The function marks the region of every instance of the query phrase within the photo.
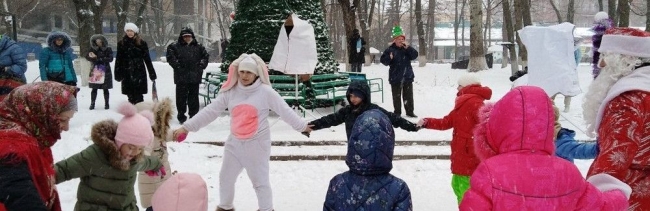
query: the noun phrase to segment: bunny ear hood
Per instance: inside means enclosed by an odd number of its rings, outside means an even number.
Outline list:
[[[551,101],[546,94],[541,88],[532,86],[521,86],[513,89],[509,92],[500,100],[492,106],[487,105],[480,109],[479,114],[480,122],[474,132],[475,136],[475,151],[479,157],[483,160],[495,155],[517,151],[540,151],[553,156],[555,150],[554,141],[554,114]]]
[[[269,77],[267,65],[260,57],[255,54],[247,54],[245,53],[240,55],[240,57],[232,62],[228,69],[228,76],[227,80],[223,84],[219,92],[220,93],[224,92],[229,90],[237,84],[238,80],[238,74],[240,63],[244,60],[253,59],[257,65],[256,70],[250,70],[246,69],[249,71],[256,71],[259,78],[263,84],[271,85]]]

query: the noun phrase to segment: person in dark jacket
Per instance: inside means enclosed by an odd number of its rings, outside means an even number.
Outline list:
[[[470,188],[470,177],[476,169],[480,162],[480,160],[474,152],[473,135],[473,131],[478,123],[478,111],[484,105],[484,101],[490,99],[492,95],[492,90],[488,87],[481,85],[480,80],[475,74],[464,74],[458,80],[458,91],[455,100],[454,108],[447,115],[442,118],[424,118],[419,121],[418,125],[428,129],[441,130],[447,130],[453,128],[453,136],[451,142],[451,167],[452,177],[451,186],[457,198],[458,205],[461,202],[465,192]]]
[[[64,32],[54,31],[49,34],[46,40],[48,47],[41,50],[39,58],[39,65],[41,81],[53,81],[69,85],[76,86],[77,84],[77,79],[75,71],[73,67],[73,54],[71,46],[71,38]]]
[[[225,59],[226,55],[227,48],[229,44],[229,43],[228,39],[221,39],[220,48],[221,46],[221,56],[222,62],[224,62],[226,58]]]
[[[393,126],[412,132],[418,131],[420,129],[415,124],[393,113],[391,113],[371,102],[370,88],[366,82],[361,80],[353,80],[350,84],[346,93],[348,104],[336,112],[312,121],[308,125],[313,130],[317,130],[334,126],[345,123],[347,139],[349,139],[351,134],[353,125],[359,116],[367,110],[376,109],[387,115]]]
[[[127,95],[129,103],[135,104],[144,101],[143,94],[148,93],[147,76],[146,70],[148,72],[149,78],[152,82],[156,80],[157,76],[149,54],[149,48],[146,42],[140,38],[138,27],[132,23],[127,23],[124,29],[125,35],[117,44],[117,53],[115,61],[115,80],[121,83],[122,94]]]
[[[0,35],[0,75],[2,80],[9,80],[0,84],[0,101],[15,88],[21,85],[26,83],[25,71],[27,70],[26,55],[22,48],[14,41],[10,37],[6,35]]]
[[[52,182],[56,176],[53,167],[53,160],[51,148],[61,137],[61,132],[69,130],[69,123],[77,109],[77,102],[75,96],[76,88],[56,82],[36,82],[21,86],[13,90],[0,104],[0,210],[57,211],[61,211],[60,200],[55,187]]]
[[[204,46],[197,42],[192,29],[188,27],[184,27],[181,31],[177,42],[170,44],[167,49],[167,61],[174,71],[174,82],[176,85],[176,97],[177,119],[182,124],[187,120],[186,111],[191,119],[199,110],[199,86],[202,81],[203,70],[207,67],[209,56]]]
[[[349,56],[349,62],[351,66],[351,72],[361,72],[363,63],[364,63],[365,47],[366,43],[364,39],[360,36],[358,28],[353,30],[353,35],[350,37],[349,42],[349,50],[348,48]]]
[[[401,116],[401,110],[402,100],[408,117],[417,118],[414,112],[413,89],[414,73],[410,62],[418,57],[418,52],[412,47],[405,43],[405,36],[399,26],[393,27],[393,42],[383,53],[380,59],[381,63],[389,67],[389,82],[391,86],[392,97],[393,99],[394,113]]]
[[[109,89],[113,89],[113,79],[110,64],[113,60],[113,54],[112,50],[108,45],[106,38],[100,34],[96,34],[91,37],[90,41],[91,47],[90,51],[86,57],[87,60],[93,63],[93,67],[103,67],[104,72],[103,75],[104,78],[103,83],[89,83],[89,87],[92,89],[91,94],[91,104],[89,109],[92,110],[95,108],[95,103],[97,96],[97,90],[102,88],[105,102],[105,109],[109,109]],[[90,72],[91,76],[94,73]]]
[[[346,160],[349,171],[337,175],[330,180],[323,208],[324,211],[338,211],[345,210],[354,211],[358,210],[407,211],[412,210],[412,204],[410,190],[407,184],[401,179],[390,174],[392,163],[395,140],[395,135],[390,121],[383,111],[375,109],[364,112],[354,124],[352,134],[349,139]]]

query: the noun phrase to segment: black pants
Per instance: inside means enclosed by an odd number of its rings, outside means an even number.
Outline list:
[[[176,84],[176,105],[178,113],[177,114],[179,120],[185,120],[185,114],[187,110],[190,118],[194,116],[199,110],[199,83],[195,84]]]
[[[107,89],[101,89],[103,90],[103,94],[105,101],[105,105],[108,105],[109,103],[109,90]],[[99,89],[92,89],[91,94],[91,102],[94,106],[97,96],[97,90]]]
[[[401,82],[403,83],[391,84],[391,88],[394,110],[395,114],[401,115],[401,105],[403,100],[405,110],[407,114],[414,114],[413,93],[413,87],[412,82]]]
[[[351,67],[351,72],[361,72],[362,66],[363,63],[350,63]]]
[[[128,96],[127,94],[128,100],[129,102],[134,105],[140,102],[143,102],[144,101],[143,96],[142,94],[129,94]]]

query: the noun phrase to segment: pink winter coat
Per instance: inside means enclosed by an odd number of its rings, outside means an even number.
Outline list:
[[[494,105],[486,105],[479,112],[480,123],[474,132],[476,153],[482,161],[473,174],[470,180],[470,188],[465,194],[459,210],[615,210],[623,210],[628,207],[626,198],[622,192],[618,190],[602,192],[585,180],[575,165],[554,155],[554,114],[550,99],[541,88],[529,86],[521,86],[513,89]]]

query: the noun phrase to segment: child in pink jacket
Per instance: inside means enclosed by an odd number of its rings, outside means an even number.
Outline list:
[[[479,110],[479,124],[474,132],[475,142],[475,152],[482,161],[473,174],[470,180],[471,184],[460,205],[460,210],[616,210],[625,210],[628,206],[627,200],[631,192],[630,187],[610,175],[604,174],[595,175],[585,180],[575,165],[554,155],[554,114],[551,100],[541,88],[530,86],[521,86],[513,89],[495,104],[488,104]]]

